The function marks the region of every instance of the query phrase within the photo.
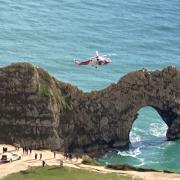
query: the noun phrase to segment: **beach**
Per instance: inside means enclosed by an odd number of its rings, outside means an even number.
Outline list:
[[[82,164],[82,160],[80,157],[77,161],[76,157],[71,159],[73,160],[65,159],[62,153],[56,153],[56,157],[54,159],[54,154],[52,151],[48,150],[32,150],[31,154],[23,154],[23,151],[21,147],[18,151],[14,146],[2,144],[0,146],[0,153],[2,153],[2,148],[7,146],[8,150],[8,151],[16,153],[21,154],[21,159],[16,161],[10,162],[11,163],[0,164],[0,179],[10,174],[22,171],[34,166],[42,166],[42,163],[43,159],[46,163],[46,165],[50,166],[55,165],[60,166],[60,159],[63,160],[63,165],[66,166],[74,168],[85,169],[91,171],[95,171],[101,173],[116,173],[120,175],[129,175],[134,177],[135,178],[141,178],[147,180],[176,180],[180,179],[180,174],[171,173],[155,172],[146,172],[128,171],[116,170],[106,169],[105,167],[101,166],[95,166]],[[37,153],[38,157],[36,161],[34,157],[35,153]],[[39,156],[41,154],[42,154],[42,158],[40,161]]]

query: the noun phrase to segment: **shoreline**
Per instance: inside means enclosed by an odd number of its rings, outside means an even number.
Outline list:
[[[129,175],[133,177],[134,178],[140,178],[148,180],[156,180],[154,179],[163,180],[165,179],[170,180],[175,179],[180,179],[180,174],[174,173],[160,172],[156,172],[150,171],[142,172],[133,170],[129,170],[123,171],[125,170],[119,170],[109,169],[103,166],[98,166],[82,164],[82,159],[79,158],[78,161],[76,158],[72,158],[72,160],[70,160],[64,159],[64,157],[62,153],[56,153],[56,158],[54,158],[54,153],[49,150],[32,150],[32,153],[28,155],[23,154],[22,148],[21,147],[19,151],[14,149],[16,148],[15,147],[10,145],[0,144],[0,153],[2,153],[2,151],[1,151],[3,147],[7,147],[8,151],[15,152],[21,154],[21,160],[14,161],[10,163],[0,164],[0,179],[1,179],[10,174],[26,170],[31,167],[38,166],[42,166],[42,160],[46,160],[45,161],[48,166],[56,165],[59,166],[60,164],[60,160],[63,160],[63,165],[68,167],[82,169],[91,171],[95,171],[101,173],[114,173],[127,176]],[[35,153],[39,154],[38,155],[38,159],[36,161],[34,157]],[[42,158],[40,161],[39,156],[40,152],[42,154]]]

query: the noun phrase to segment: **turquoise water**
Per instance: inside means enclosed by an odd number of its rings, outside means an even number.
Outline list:
[[[180,0],[161,0],[157,1],[141,0],[98,1],[93,0],[89,1],[83,0],[49,0],[39,1],[33,0],[29,1],[11,0],[0,0],[0,66],[8,65],[13,62],[22,61],[26,61],[31,62],[46,69],[57,78],[64,81],[69,82],[85,91],[98,90],[106,87],[113,82],[117,82],[119,78],[131,71],[144,67],[151,70],[160,69],[168,65],[174,65],[180,67]],[[151,108],[146,108],[141,110],[140,117],[134,124],[131,137],[132,147],[128,150],[120,151],[116,151],[101,157],[100,161],[104,163],[126,162],[133,165],[148,167],[163,168],[180,171],[180,168],[177,160],[180,149],[180,142],[166,142],[165,138],[166,128],[161,119]],[[113,62],[110,65],[96,69],[91,67],[77,67],[73,62],[74,57],[83,59],[92,56],[96,50],[103,54],[110,54]]]
[[[124,163],[140,167],[148,168],[152,168],[160,170],[164,170],[164,169],[173,171],[180,172],[180,154],[179,156],[180,148],[180,140],[174,141],[166,141],[166,136],[167,127],[158,114],[154,109],[150,107],[145,107],[147,108],[142,108],[139,112],[139,117],[134,123],[131,131],[130,138],[131,144],[129,148],[123,149],[113,149],[112,151],[97,159],[101,164],[111,164]]]

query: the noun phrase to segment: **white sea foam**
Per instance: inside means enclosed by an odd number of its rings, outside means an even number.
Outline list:
[[[136,159],[140,160],[140,164],[136,165],[138,167],[142,167],[145,163],[144,158],[138,158]]]
[[[130,139],[131,143],[134,143],[142,141],[141,140],[140,134],[139,136],[138,134],[137,136],[136,131],[131,131],[130,134]]]
[[[165,124],[156,123],[152,123],[151,122],[150,127],[149,133],[154,136],[159,137],[164,137],[166,135],[167,127]]]
[[[138,135],[134,136],[132,136],[131,139],[131,143],[141,142],[139,141],[141,141],[141,137]]]
[[[134,150],[124,151],[118,151],[118,153],[116,154],[123,156],[128,156],[135,157],[139,155],[140,154],[141,154],[140,148],[138,148]]]

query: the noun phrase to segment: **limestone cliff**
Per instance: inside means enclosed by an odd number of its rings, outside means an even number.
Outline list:
[[[180,137],[180,70],[174,67],[168,67],[160,71],[150,72],[146,70],[141,70],[127,74],[117,83],[111,85],[105,89],[100,91],[96,91],[89,93],[84,93],[77,88],[69,84],[61,82],[50,76],[47,72],[28,63],[17,63],[0,69],[0,143],[19,143],[23,146],[31,146],[34,148],[48,148],[76,152],[97,152],[112,147],[121,147],[129,144],[129,134],[133,123],[137,117],[137,112],[141,107],[150,106],[156,109],[168,127],[167,134],[167,139],[172,140]]]

